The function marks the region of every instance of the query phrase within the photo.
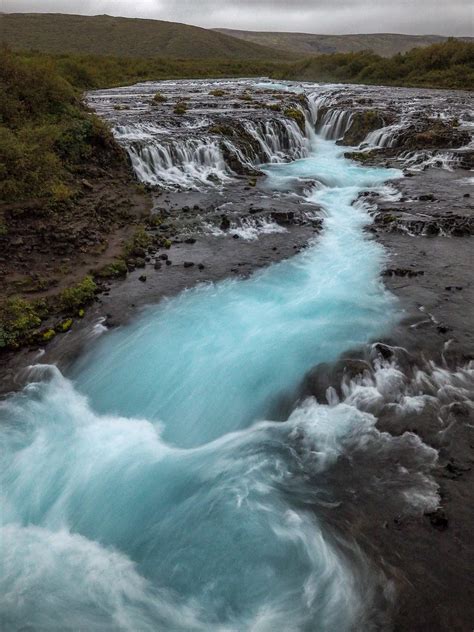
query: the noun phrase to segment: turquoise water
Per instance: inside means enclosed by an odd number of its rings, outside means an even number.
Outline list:
[[[319,362],[335,359],[341,352],[388,332],[395,318],[394,301],[379,282],[385,252],[364,234],[369,218],[363,206],[351,204],[362,189],[380,186],[399,172],[361,167],[346,160],[334,143],[315,139],[311,158],[266,168],[269,188],[288,188],[295,178],[316,178],[325,183],[308,196],[326,210],[325,229],[306,251],[246,279],[201,286],[146,310],[133,324],[105,334],[68,380],[53,367],[36,368],[36,379],[21,393],[0,404],[1,480],[3,503],[0,615],[6,629],[58,630],[299,631],[343,632],[361,624],[371,603],[373,586],[369,566],[357,550],[349,559],[338,542],[317,518],[318,475],[343,452],[348,441],[363,441],[375,418],[343,404],[331,406],[306,401],[285,422],[275,421],[283,397],[292,397],[307,370]],[[298,439],[307,449],[293,448]]]

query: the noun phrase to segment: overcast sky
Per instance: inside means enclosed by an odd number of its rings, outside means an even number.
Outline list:
[[[252,30],[270,30],[322,33],[353,33],[392,32],[418,34],[474,35],[474,0],[0,0],[1,12],[57,12],[95,15],[105,13],[118,16],[151,18],[182,22],[205,27],[222,27]]]

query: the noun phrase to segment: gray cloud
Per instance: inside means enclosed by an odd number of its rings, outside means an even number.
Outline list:
[[[182,22],[205,27],[222,27],[255,30],[272,30],[320,33],[354,33],[391,32],[421,34],[435,33],[449,35],[474,35],[474,5],[471,0],[94,0],[0,0],[1,10],[5,12],[57,12],[95,15],[105,13],[119,16],[151,18]]]

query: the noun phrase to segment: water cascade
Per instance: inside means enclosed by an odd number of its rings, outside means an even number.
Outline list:
[[[346,546],[326,525],[317,508],[338,507],[337,496],[326,476],[341,455],[357,450],[373,458],[394,446],[401,454],[393,461],[403,466],[403,489],[384,485],[384,466],[363,484],[428,507],[436,503],[436,492],[427,475],[413,475],[404,455],[416,453],[430,465],[435,455],[412,434],[392,439],[375,428],[376,417],[351,390],[349,401],[297,401],[298,387],[306,372],[319,362],[335,360],[343,351],[364,344],[388,331],[396,318],[394,302],[379,280],[385,251],[362,231],[370,221],[365,205],[353,201],[368,187],[383,192],[386,179],[400,177],[400,172],[363,167],[344,159],[341,150],[325,138],[339,138],[350,119],[339,113],[323,124],[324,137],[311,135],[302,143],[293,125],[288,126],[287,146],[266,126],[260,136],[262,151],[270,161],[290,149],[302,157],[289,163],[263,165],[270,186],[283,187],[302,177],[323,182],[306,199],[325,208],[325,230],[303,253],[244,279],[203,285],[145,310],[131,325],[105,333],[67,379],[54,367],[36,367],[25,390],[0,404],[1,487],[3,496],[0,617],[5,629],[116,631],[285,632],[373,630],[379,583],[384,581],[353,542]],[[219,170],[219,176],[226,172],[218,147],[208,138],[174,146],[169,142],[135,150],[143,177],[179,182]],[[363,388],[382,397],[391,397],[394,369],[380,367],[380,380]]]

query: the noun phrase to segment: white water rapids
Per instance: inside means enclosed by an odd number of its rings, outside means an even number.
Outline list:
[[[363,204],[354,202],[363,189],[383,189],[386,180],[401,177],[398,171],[362,167],[344,159],[340,148],[310,131],[304,141],[305,155],[286,164],[271,164],[264,167],[271,188],[289,187],[296,178],[315,178],[321,183],[306,200],[323,206],[326,216],[323,232],[304,252],[244,279],[203,285],[149,308],[132,324],[104,334],[67,380],[55,367],[36,367],[26,389],[0,403],[2,534],[0,617],[4,630],[172,632],[344,632],[381,628],[375,610],[378,585],[389,601],[390,587],[354,543],[342,543],[318,516],[318,502],[332,497],[323,474],[353,450],[386,451],[393,438],[376,430],[376,416],[360,403],[362,390],[374,397],[390,398],[395,383],[393,369],[380,367],[379,382],[356,387],[347,401],[302,401],[287,419],[273,421],[283,397],[293,395],[307,371],[320,362],[334,361],[345,350],[363,345],[389,331],[397,316],[393,297],[384,290],[380,277],[385,255],[383,249],[362,231],[371,220]],[[405,471],[400,497],[419,510],[436,505],[436,489],[428,476]],[[410,433],[392,440],[431,465],[436,454]],[[169,148],[159,159],[174,180],[188,176]],[[186,157],[187,166],[201,150],[197,138]],[[336,116],[334,136],[339,136],[342,123]],[[202,165],[212,162],[208,155],[200,154]]]

